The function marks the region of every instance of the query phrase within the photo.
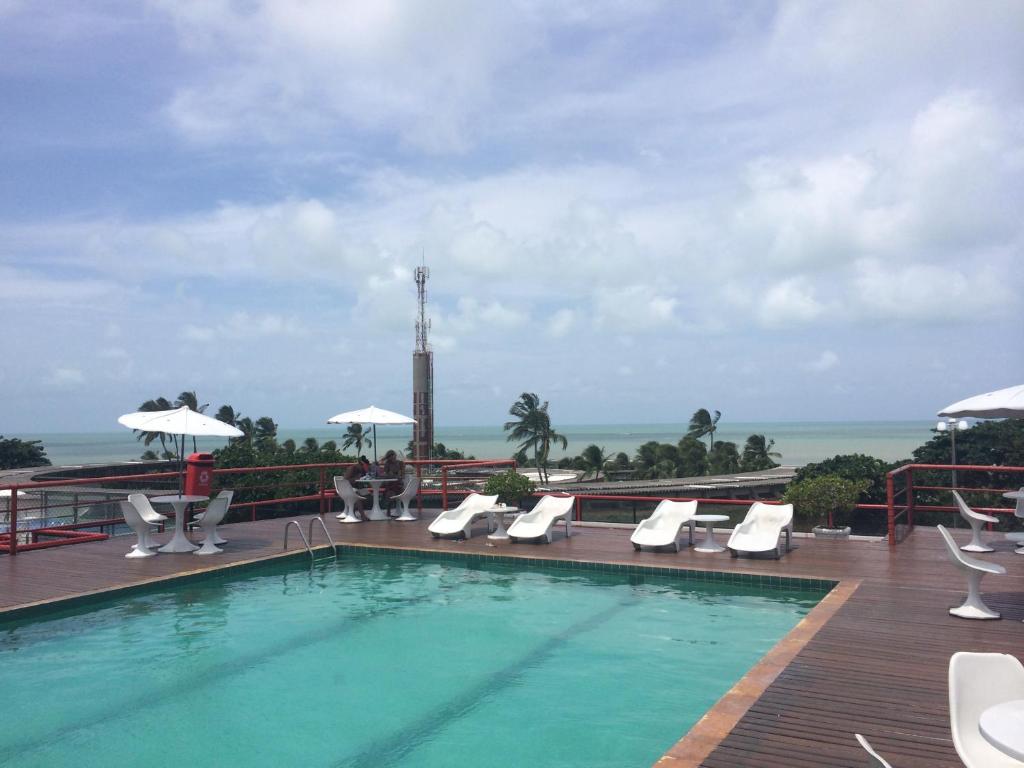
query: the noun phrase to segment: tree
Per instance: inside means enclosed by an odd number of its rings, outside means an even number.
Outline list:
[[[583,464],[587,471],[593,470],[595,473],[594,481],[600,480],[601,474],[608,460],[608,456],[605,447],[599,447],[595,444],[591,444],[584,449],[580,456]]]
[[[710,474],[732,474],[740,471],[740,457],[735,443],[728,441],[720,441],[708,454],[708,465]]]
[[[199,405],[197,396],[195,391],[182,391],[179,395],[174,404],[175,408],[185,406],[194,411],[200,413],[204,413],[209,404]],[[192,435],[193,448],[193,452],[197,452],[197,446],[196,437]]]
[[[698,439],[706,435],[709,437],[709,444],[708,449],[709,455],[714,449],[714,433],[717,428],[717,424],[721,416],[720,412],[715,410],[713,418],[708,410],[703,408],[696,411],[691,418],[687,435]]]
[[[516,451],[524,451],[528,448],[532,449],[535,463],[542,481],[547,481],[546,464],[552,444],[561,444],[564,450],[567,446],[568,440],[552,428],[548,411],[548,401],[541,403],[540,398],[534,393],[524,392],[509,410],[509,414],[518,419],[504,423],[503,431],[510,432],[506,440],[519,442]]]
[[[823,476],[836,476],[860,484],[864,489],[862,499],[864,503],[885,504],[887,499],[886,482],[886,473],[895,466],[876,458],[862,454],[835,455],[821,462],[806,464],[797,471],[794,477],[794,482],[801,482],[805,480]]]
[[[677,466],[679,457],[676,446],[655,441],[649,441],[640,446],[637,451],[634,463],[638,479],[654,479],[675,477],[677,473]]]
[[[692,477],[708,474],[708,452],[706,447],[698,438],[686,434],[679,442],[677,446],[679,476],[685,477]]]
[[[266,450],[276,446],[277,424],[269,417],[264,416],[256,420],[253,429],[253,440],[259,450]]]
[[[240,443],[247,444],[251,451],[253,445],[253,441],[255,430],[255,425],[251,418],[247,417],[240,417],[234,425],[244,434],[236,438],[229,438],[229,444]]]
[[[342,448],[347,449],[354,446],[357,454],[362,454],[364,445],[368,447],[372,447],[372,440],[361,424],[354,423],[349,425],[346,430],[342,443]]]
[[[236,412],[231,405],[222,405],[215,414],[216,419],[232,426],[237,426],[238,419],[241,419],[241,414]]]
[[[836,525],[836,516],[845,516],[852,512],[860,495],[865,489],[867,483],[848,480],[835,475],[822,475],[789,484],[783,496],[783,502],[794,504],[794,512],[797,517],[832,528]]]
[[[772,451],[774,440],[770,440],[761,434],[752,434],[747,439],[742,454],[740,465],[740,469],[745,472],[769,469],[779,466],[773,459],[782,458],[780,453]]]
[[[307,437],[303,443],[300,451],[307,453],[317,453],[321,450],[316,437]]]
[[[45,454],[45,449],[40,440],[24,440],[16,438],[4,438],[0,434],[0,469],[10,469],[35,467],[52,465],[50,461]]]
[[[144,446],[148,448],[153,441],[159,439],[161,446],[161,454],[166,458],[169,454],[166,445],[166,433],[160,432],[151,432],[140,430],[132,430],[136,433],[137,439],[143,441]],[[141,404],[138,409],[139,411],[148,412],[171,410],[175,407],[167,398],[159,397],[154,399],[148,400]]]

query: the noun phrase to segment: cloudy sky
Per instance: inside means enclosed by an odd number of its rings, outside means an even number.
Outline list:
[[[138,2],[0,0],[0,339],[0,433],[117,429],[113,419],[149,398],[196,388],[201,400],[298,427],[319,424],[338,411],[370,404],[410,411],[416,264],[427,260],[438,424],[497,424],[524,389],[548,398],[557,424],[683,421],[698,407],[718,408],[734,421],[917,419],[970,394],[1024,381],[1024,2],[807,2],[505,1],[157,0]]]

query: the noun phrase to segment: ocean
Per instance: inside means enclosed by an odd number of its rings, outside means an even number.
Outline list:
[[[778,422],[720,423],[714,439],[734,441],[740,450],[749,434],[762,434],[775,441],[774,450],[782,454],[780,462],[785,465],[800,465],[825,459],[838,454],[861,453],[889,461],[909,458],[912,450],[931,439],[934,421],[887,421],[883,422]],[[130,430],[98,433],[21,434],[7,436],[41,440],[53,465],[72,465],[137,460],[145,449]],[[556,460],[564,455],[576,455],[592,443],[604,448],[612,455],[621,451],[633,456],[638,446],[649,441],[676,443],[686,431],[686,423],[661,424],[554,425],[569,441],[567,450],[554,449],[551,457]],[[435,428],[435,441],[478,458],[508,458],[514,450],[500,426],[450,426]],[[340,445],[346,427],[321,425],[307,428],[280,428],[278,440],[294,439],[300,445],[308,436],[323,442],[333,439]],[[378,450],[381,454],[389,448],[404,449],[411,437],[411,427],[378,427]],[[198,444],[199,451],[209,451],[224,444],[224,440],[200,438]],[[372,448],[363,451],[372,456]],[[192,451],[190,439],[186,450]]]

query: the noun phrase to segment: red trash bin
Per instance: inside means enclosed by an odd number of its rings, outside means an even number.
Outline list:
[[[212,487],[214,462],[214,456],[209,453],[193,453],[187,457],[185,474],[184,493],[188,495],[210,496]]]

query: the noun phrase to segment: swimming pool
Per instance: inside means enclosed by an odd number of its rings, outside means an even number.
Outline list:
[[[402,767],[463,766],[650,766],[824,595],[822,591],[792,591],[634,575],[346,554],[339,564],[278,563],[236,578],[208,578],[37,619],[0,624],[0,684],[10,724],[0,734],[0,766],[115,765]]]

